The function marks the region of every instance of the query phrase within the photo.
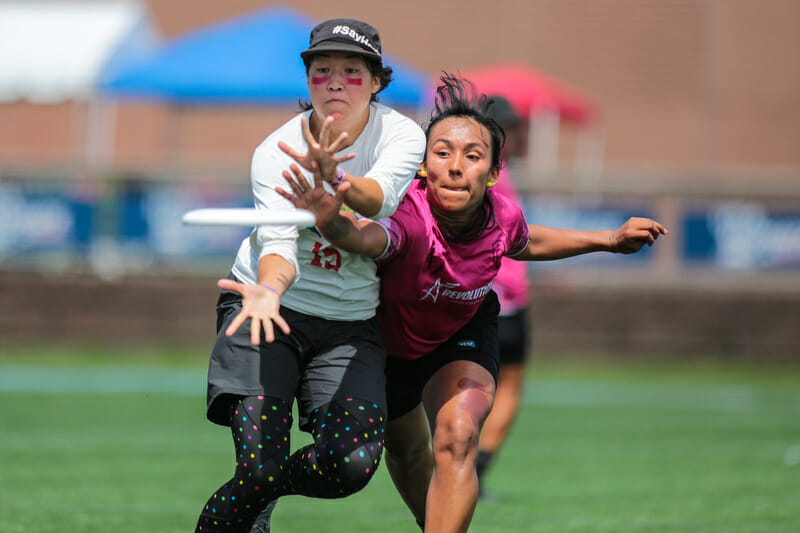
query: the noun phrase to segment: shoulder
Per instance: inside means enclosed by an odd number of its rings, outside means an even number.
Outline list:
[[[505,237],[509,252],[516,253],[527,244],[529,236],[527,223],[521,207],[504,196],[491,189],[486,192],[491,201],[495,220],[497,227]]]
[[[493,188],[488,188],[486,193],[492,205],[496,219],[505,221],[510,219],[513,220],[523,216],[521,207],[518,205],[505,195]]]
[[[282,125],[259,144],[254,151],[251,164],[251,174],[255,177],[264,178],[264,173],[274,174],[275,164],[282,170],[287,167],[293,160],[278,147],[278,142],[283,142],[296,149],[302,149],[305,144],[303,137],[300,119],[302,115],[297,115]]]
[[[404,205],[406,211],[411,212],[424,218],[427,218],[426,213],[430,214],[430,210],[428,207],[426,195],[426,181],[419,179],[413,179],[411,184],[406,194],[403,199],[401,206]]]
[[[382,220],[392,221],[390,223],[403,226],[405,233],[410,234],[418,233],[429,225],[430,211],[427,207],[427,202],[425,196],[425,186],[422,180],[414,179],[394,214]]]
[[[285,142],[290,145],[297,144],[298,141],[304,142],[301,124],[301,118],[309,112],[298,114],[286,122],[266,137],[257,147],[256,152],[273,149],[278,150],[277,146],[279,142]]]
[[[381,125],[382,131],[394,135],[400,135],[409,136],[420,139],[424,142],[424,133],[419,125],[413,120],[394,109],[379,103],[372,103],[371,119],[375,122]]]

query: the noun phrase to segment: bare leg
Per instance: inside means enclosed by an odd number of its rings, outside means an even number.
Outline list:
[[[523,388],[523,373],[524,368],[521,363],[501,365],[499,371],[497,387],[493,406],[481,432],[480,450],[492,453],[498,450],[504,441],[516,417]]]
[[[488,371],[476,363],[468,361],[455,361],[439,369],[427,383],[424,390],[423,399],[433,432],[433,450],[435,465],[428,492],[426,511],[425,531],[431,533],[465,532],[471,522],[478,496],[478,481],[475,468],[481,425],[491,409],[495,388],[494,380]]]
[[[392,479],[398,491],[418,522],[422,524],[425,520],[425,509],[427,492],[433,470],[433,454],[431,448],[428,421],[421,403],[413,410],[387,424],[385,443],[385,461]]]

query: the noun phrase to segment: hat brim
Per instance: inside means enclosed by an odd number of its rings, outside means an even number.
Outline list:
[[[353,53],[381,61],[383,60],[380,55],[353,44],[334,41],[325,41],[311,48],[305,50],[300,53],[301,57],[305,60],[316,54],[328,52],[336,52]]]

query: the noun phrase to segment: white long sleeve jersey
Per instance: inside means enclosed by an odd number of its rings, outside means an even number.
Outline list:
[[[241,244],[231,272],[244,283],[257,283],[258,261],[266,254],[278,254],[294,265],[297,273],[295,282],[281,299],[281,304],[298,312],[332,320],[364,320],[373,317],[379,300],[379,286],[374,260],[335,248],[313,228],[298,228],[294,226],[262,226],[255,229]],[[341,151],[340,155],[356,152],[355,158],[340,165],[349,174],[374,179],[383,191],[383,206],[373,219],[380,219],[394,213],[419,168],[425,149],[424,133],[416,123],[398,112],[380,104],[372,103],[367,125],[352,145]],[[309,119],[311,111],[293,118],[265,139],[254,152],[251,175],[255,207],[261,209],[292,209],[292,204],[275,192],[276,187],[290,190],[281,173],[295,162],[277,147],[280,140],[301,153],[307,146],[303,138],[300,118],[304,115]],[[306,177],[313,183],[311,174],[306,172]]]

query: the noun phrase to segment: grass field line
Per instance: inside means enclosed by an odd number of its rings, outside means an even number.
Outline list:
[[[786,411],[800,413],[800,391],[787,387],[770,388],[748,384],[720,384],[648,382],[637,383],[606,381],[536,379],[527,381],[523,404],[529,406],[572,407],[617,407],[670,410],[749,411],[775,408],[777,404]],[[204,397],[206,385],[206,373],[205,369],[118,367],[45,368],[40,366],[0,365],[0,392],[9,393],[82,394],[156,394]]]

